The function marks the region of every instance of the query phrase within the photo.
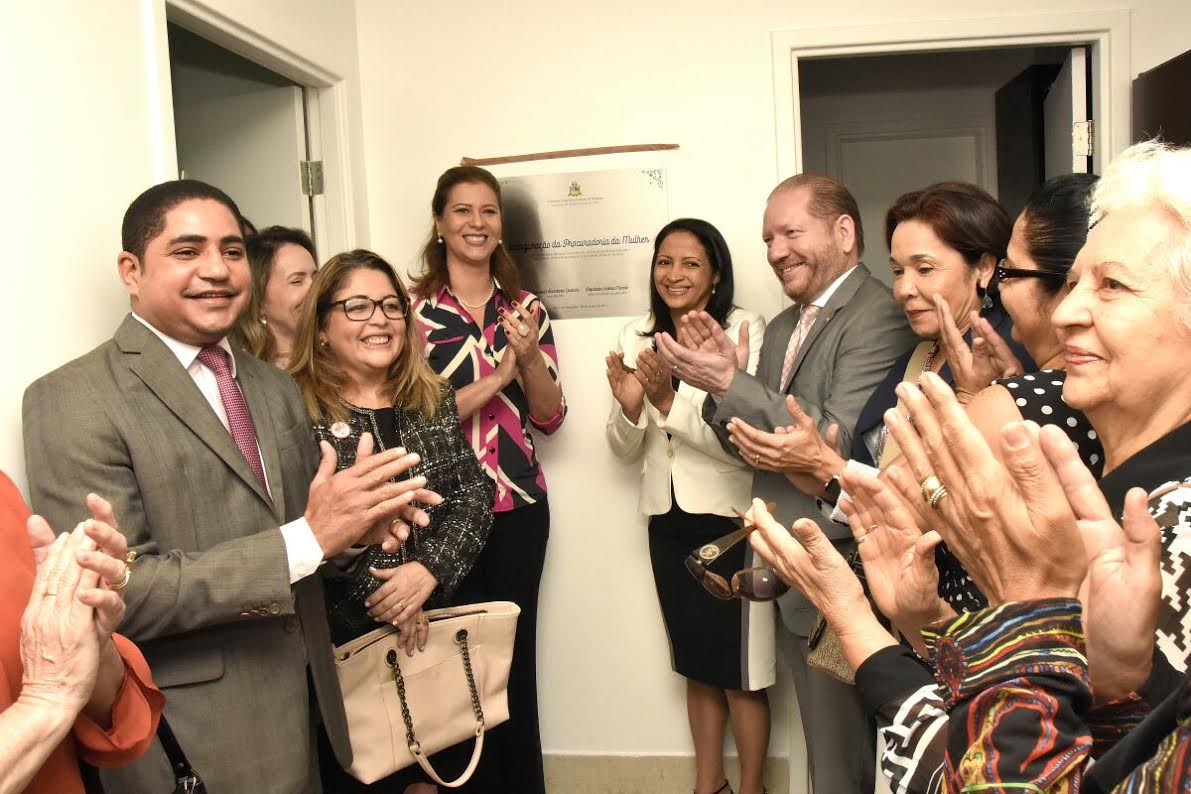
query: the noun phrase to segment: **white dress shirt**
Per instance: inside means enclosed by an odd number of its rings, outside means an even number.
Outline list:
[[[810,304],[821,308],[825,307],[830,298],[843,282],[856,268],[856,265],[845,271],[839,276],[816,298]]]
[[[134,312],[132,316],[158,337],[176,357],[193,380],[207,402],[230,434],[230,426],[214,372],[199,361],[198,356],[202,348],[170,338]],[[291,584],[315,572],[324,559],[323,551],[304,516],[280,527],[286,552]],[[236,377],[236,361],[231,347],[226,337],[218,341],[218,345],[229,354],[232,377]],[[261,457],[261,469],[266,479],[265,488],[269,490],[267,473]],[[261,455],[258,444],[257,455]]]

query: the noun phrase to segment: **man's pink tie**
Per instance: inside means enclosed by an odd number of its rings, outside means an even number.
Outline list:
[[[810,305],[802,308],[798,325],[791,335],[784,359],[780,382],[781,391],[785,392],[788,387],[794,364],[800,349],[821,310],[821,307]]]
[[[242,392],[231,371],[228,353],[220,346],[206,346],[198,353],[198,360],[214,373],[232,437],[261,486],[268,492],[268,487],[263,468],[252,416]]]

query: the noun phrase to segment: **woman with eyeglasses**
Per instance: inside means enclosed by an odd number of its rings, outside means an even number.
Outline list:
[[[1102,444],[1085,416],[1062,399],[1066,365],[1064,349],[1051,317],[1068,292],[1067,283],[1074,259],[1087,238],[1090,197],[1099,178],[1088,174],[1069,174],[1053,178],[1035,189],[1015,223],[1005,256],[994,271],[1003,305],[1012,322],[1012,338],[1022,344],[1037,363],[1039,371],[1008,377],[1000,377],[1008,355],[976,340],[970,349],[957,332],[947,307],[939,306],[943,346],[953,364],[955,393],[995,451],[1000,450],[993,442],[1007,423],[1024,419],[1060,426],[1076,446],[1083,463],[1099,478],[1104,465]]]
[[[300,317],[290,370],[304,397],[319,439],[334,446],[340,471],[353,463],[362,435],[371,434],[375,450],[402,447],[421,459],[405,475],[421,481],[435,495],[424,508],[430,523],[411,527],[408,540],[391,551],[378,546],[355,548],[335,562],[340,573],[324,582],[331,641],[339,646],[386,623],[394,625],[411,655],[424,646],[430,630],[423,608],[445,606],[483,549],[492,520],[492,482],[481,470],[459,426],[454,389],[428,367],[421,354],[418,333],[409,316],[409,295],[388,262],[370,251],[356,250],[334,256],[318,271]],[[435,791],[417,765],[367,787],[346,775],[324,747],[324,787],[333,792],[373,790],[418,792]]]
[[[700,413],[708,394],[673,378],[669,365],[653,349],[653,335],[664,330],[674,336],[681,317],[691,311],[707,311],[735,341],[744,329],[750,342],[749,373],[756,370],[764,329],[762,317],[734,306],[732,259],[720,231],[704,220],[685,218],[670,222],[656,234],[650,273],[650,311],[624,326],[605,364],[614,404],[605,429],[609,444],[618,459],[639,462],[642,479],[639,508],[649,519],[649,551],[657,593],[670,646],[673,670],[685,678],[688,719],[695,749],[695,794],[731,793],[724,771],[723,744],[725,726],[730,718],[741,764],[740,794],[760,794],[770,726],[766,688],[774,683],[774,605],[733,599],[729,584],[722,576],[714,599],[691,574],[715,576],[697,563],[690,571],[683,561],[693,550],[734,530],[733,507],[747,507],[752,481],[751,471],[742,461],[726,453]],[[715,566],[727,576],[745,564],[747,543],[722,551]]]

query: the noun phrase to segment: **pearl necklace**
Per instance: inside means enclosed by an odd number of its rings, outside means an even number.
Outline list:
[[[483,301],[478,304],[472,304],[465,301],[459,296],[456,294],[455,296],[459,303],[470,309],[480,309],[485,307],[494,294],[495,290],[495,282],[493,279],[490,284],[490,291]]]

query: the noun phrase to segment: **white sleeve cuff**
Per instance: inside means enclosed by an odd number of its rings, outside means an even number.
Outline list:
[[[844,525],[848,525],[848,518],[839,507],[839,502],[849,495],[841,487],[840,498],[835,505],[828,505],[818,499],[821,511],[830,521]],[[865,472],[876,478],[880,473],[880,469],[849,459],[845,465],[845,471]]]
[[[323,562],[323,551],[306,519],[303,517],[279,527],[285,547],[290,576],[290,583],[292,584],[314,573]]]

